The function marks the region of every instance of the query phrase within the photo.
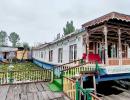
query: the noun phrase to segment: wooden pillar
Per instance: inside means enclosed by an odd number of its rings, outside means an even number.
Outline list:
[[[105,64],[108,65],[108,50],[107,37],[107,32],[108,34],[107,26],[105,24],[104,29],[105,41]]]
[[[97,93],[96,88],[96,80],[95,76],[93,76],[93,80],[94,92],[96,96],[96,91]]]
[[[102,63],[105,64],[104,58],[105,60],[105,58],[103,50],[105,49],[104,46],[104,38],[102,38],[101,47],[101,53]]]
[[[122,65],[122,50],[121,37],[121,31],[119,27],[118,30],[118,42],[119,46],[118,44],[119,50],[118,56],[119,58],[119,65]]]
[[[89,35],[87,30],[86,34],[86,38],[87,50],[87,62],[88,60],[89,48]]]

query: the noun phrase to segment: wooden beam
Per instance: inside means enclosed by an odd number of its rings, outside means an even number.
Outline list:
[[[119,24],[118,26],[112,25],[108,25],[108,30],[110,28],[114,29],[118,29],[117,30],[118,33]],[[122,27],[120,25],[120,29],[121,31],[125,31],[130,32],[130,28]]]
[[[100,31],[101,32],[102,32],[104,25],[103,25],[90,29],[88,29],[88,31],[90,34],[95,33]]]

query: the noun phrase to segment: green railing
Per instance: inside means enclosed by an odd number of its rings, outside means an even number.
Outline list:
[[[41,70],[30,70],[16,71],[1,72],[0,73],[0,84],[9,84],[13,83],[11,84],[16,83],[22,83],[31,82],[46,81],[51,81],[52,73],[52,71],[51,70],[43,69]]]
[[[83,89],[83,86],[82,88],[77,80],[76,81],[76,100],[102,100],[100,98],[93,93],[94,92],[94,88],[91,88]]]
[[[94,89],[92,88],[84,89],[80,86],[79,82],[73,79],[67,77],[63,77],[63,83],[64,81],[63,88],[63,92],[72,100],[101,100],[98,96],[93,93],[94,91]]]

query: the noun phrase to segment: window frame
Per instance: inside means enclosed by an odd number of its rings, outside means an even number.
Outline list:
[[[59,48],[58,51],[58,63],[62,63],[63,61],[63,48]]]

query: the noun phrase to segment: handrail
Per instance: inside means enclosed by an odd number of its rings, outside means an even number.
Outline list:
[[[34,69],[30,70],[11,70],[11,72],[17,72],[30,71],[44,71],[44,70],[43,68],[42,70],[40,69]],[[10,71],[8,71],[0,71],[0,73],[6,73]],[[50,71],[52,71],[50,69],[46,69],[45,70]]]
[[[97,100],[102,100],[102,99],[92,93],[88,93]]]
[[[71,62],[57,66],[52,68],[53,70],[53,77],[54,75],[53,80],[56,78],[61,78],[62,69],[63,70],[70,68],[74,66],[80,65],[80,60],[82,59],[77,59],[79,60],[75,60]]]
[[[76,60],[63,64],[56,66],[53,67],[56,68],[63,66],[67,64],[70,64],[74,62],[82,60],[83,59],[79,59],[77,60]]]
[[[65,78],[73,82],[74,84],[76,81],[77,80],[73,80],[72,78],[69,78],[65,76],[62,76]]]
[[[90,64],[92,62],[88,62],[83,64],[77,65],[75,66],[61,71],[66,71],[71,69],[76,68],[82,65]]]

